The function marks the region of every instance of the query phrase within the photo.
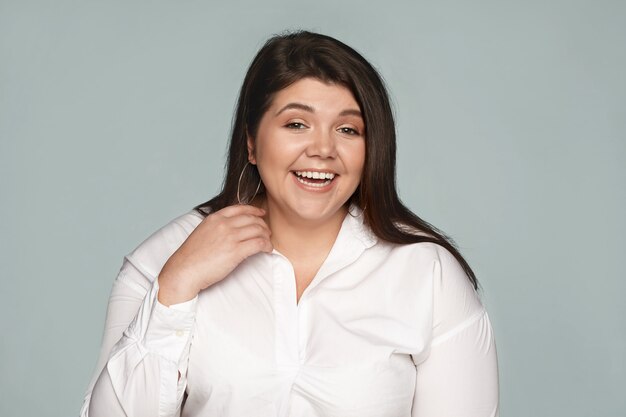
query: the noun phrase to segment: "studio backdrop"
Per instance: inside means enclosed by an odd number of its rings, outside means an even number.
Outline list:
[[[0,0],[0,342],[0,416],[76,416],[97,360],[109,292],[125,255],[161,226],[217,193],[221,183],[228,136],[237,93],[251,58],[269,36],[287,29],[306,29],[331,35],[354,47],[378,68],[392,94],[398,133],[398,185],[403,201],[416,213],[451,236],[476,273],[494,326],[500,366],[501,417],[552,417],[623,416],[626,409],[626,323],[624,257],[626,250],[626,3],[615,1],[328,1],[40,1]]]

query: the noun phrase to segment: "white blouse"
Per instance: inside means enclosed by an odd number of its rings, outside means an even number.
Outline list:
[[[149,416],[292,417],[477,417],[498,416],[498,374],[496,349],[490,320],[477,294],[457,260],[443,247],[430,243],[399,245],[378,240],[363,222],[362,213],[346,216],[328,257],[297,303],[293,266],[280,252],[259,253],[245,260],[227,278],[201,292],[194,300],[168,307],[157,302],[158,274],[169,257],[204,218],[193,210],[172,220],[126,255],[110,297],[100,357],[81,411],[81,417]]]

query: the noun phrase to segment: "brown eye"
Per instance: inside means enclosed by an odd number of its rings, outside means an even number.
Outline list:
[[[359,132],[356,130],[352,128],[347,127],[343,127],[339,129],[341,133],[344,133],[350,135],[359,135]]]
[[[303,129],[306,127],[303,123],[297,122],[291,122],[293,123],[289,123],[284,127],[291,129]]]

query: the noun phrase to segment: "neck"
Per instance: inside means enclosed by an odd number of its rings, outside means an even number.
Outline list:
[[[267,205],[265,201],[263,205],[267,212],[265,219],[272,233],[271,240],[275,249],[291,260],[303,260],[327,255],[334,243],[347,213],[347,208],[343,207],[330,217],[313,221],[301,218],[292,214],[282,212],[281,208],[271,205]]]

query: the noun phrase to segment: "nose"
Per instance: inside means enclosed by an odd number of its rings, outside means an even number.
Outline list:
[[[333,158],[337,157],[336,139],[332,133],[322,129],[319,129],[318,131],[311,134],[309,143],[307,147],[306,153],[308,157]]]

